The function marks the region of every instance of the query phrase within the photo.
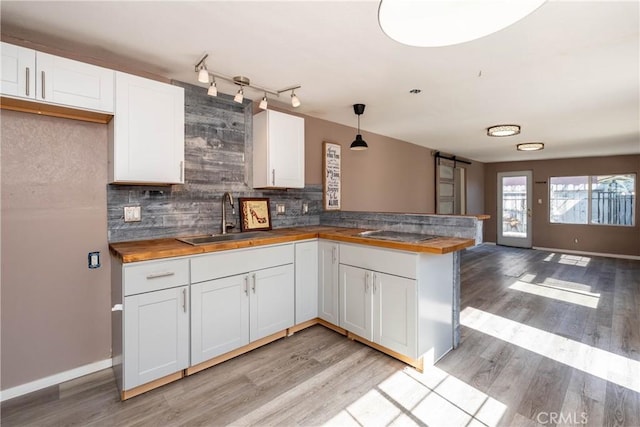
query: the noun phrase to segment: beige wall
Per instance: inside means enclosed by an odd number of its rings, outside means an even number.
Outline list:
[[[1,389],[6,389],[94,362],[110,358],[110,270],[106,231],[107,126],[9,111],[2,111],[0,115],[1,125],[1,300]],[[100,250],[102,267],[91,271],[87,266],[87,253]]]
[[[322,145],[324,141],[340,144],[342,148],[342,198],[343,210],[352,211],[431,213],[435,212],[434,161],[430,149],[387,137],[363,131],[362,134],[369,147],[366,151],[351,151],[349,147],[356,134],[355,128],[305,116],[306,184],[322,184]],[[474,162],[466,166],[468,171],[468,213],[485,213],[483,204],[484,168],[481,163]]]
[[[533,174],[533,189],[532,228],[533,246],[540,247],[602,253],[633,255],[640,256],[640,227],[637,198],[635,206],[635,227],[563,224],[553,224],[549,223],[548,182],[550,177],[559,176],[602,175],[620,173],[635,173],[637,178],[640,179],[640,155],[548,160],[496,163],[485,164],[485,208],[491,219],[485,222],[484,233],[484,241],[496,242],[497,232],[496,212],[497,206],[497,172],[532,170]],[[538,198],[543,200],[542,206],[537,203]],[[639,184],[636,180],[636,198]],[[578,243],[573,242],[577,237]]]

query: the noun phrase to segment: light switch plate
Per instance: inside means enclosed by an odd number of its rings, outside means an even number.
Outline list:
[[[303,203],[302,206],[302,212],[303,216],[304,214],[308,214],[309,208],[308,203]]]
[[[124,209],[124,222],[137,222],[141,221],[141,207],[139,206],[125,206]]]
[[[285,214],[285,205],[283,204],[276,204],[276,211],[278,215],[282,215]]]

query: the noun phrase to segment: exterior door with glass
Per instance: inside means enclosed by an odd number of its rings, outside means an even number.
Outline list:
[[[532,197],[532,171],[519,171],[517,172],[502,172],[497,174],[497,211],[498,215],[497,222],[497,244],[501,245],[528,248],[532,248],[532,223],[531,219]]]

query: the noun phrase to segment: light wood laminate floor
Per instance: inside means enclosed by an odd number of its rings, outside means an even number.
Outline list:
[[[322,327],[316,326],[184,379],[121,403],[110,369],[2,403],[2,426],[88,426],[347,425],[359,426],[414,425],[445,426],[538,425],[640,426],[640,261],[592,257],[484,245],[462,253],[462,344],[422,374],[398,361]]]

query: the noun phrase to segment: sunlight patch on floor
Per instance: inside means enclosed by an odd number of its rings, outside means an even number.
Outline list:
[[[509,287],[509,289],[515,290],[564,302],[580,305],[591,308],[597,308],[600,298],[600,294],[575,289],[569,286],[559,286],[557,280],[553,281],[549,284],[545,283],[534,283],[518,280]]]
[[[488,426],[497,425],[505,412],[507,406],[436,367],[426,367],[424,374],[407,367],[402,371],[395,373],[335,416],[325,425],[334,426],[382,426],[427,425],[442,426],[446,425],[467,426],[481,425]]]
[[[578,255],[561,254],[552,253],[546,257],[543,261],[550,262],[555,262],[561,264],[572,265],[584,267],[588,266],[592,258]]]
[[[470,307],[466,307],[461,313],[461,324],[465,326],[507,342],[600,378],[627,388],[636,392],[640,392],[640,362],[539,329],[499,316]]]

